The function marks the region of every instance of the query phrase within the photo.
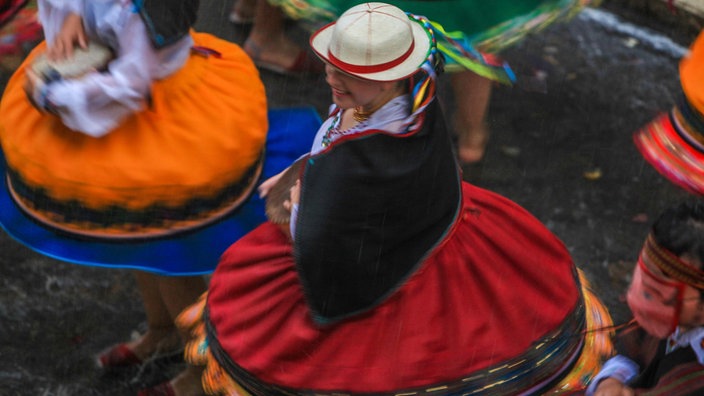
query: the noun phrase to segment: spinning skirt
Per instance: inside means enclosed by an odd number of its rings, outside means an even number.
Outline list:
[[[453,233],[435,250],[420,268],[386,300],[370,311],[330,326],[317,326],[313,321],[297,274],[290,243],[277,226],[267,222],[228,248],[212,277],[207,296],[179,317],[179,325],[191,329],[196,338],[185,351],[190,362],[207,365],[203,382],[209,393],[237,395],[335,395],[358,394],[391,395],[536,394],[552,390],[556,393],[578,390],[597,372],[602,358],[612,352],[608,333],[584,331],[611,324],[611,318],[598,300],[581,286],[578,274],[564,245],[537,220],[516,204],[496,194],[464,183],[464,210]]]
[[[30,105],[23,91],[24,69],[42,49],[43,45],[34,51],[10,80],[0,106],[0,139],[7,166],[5,189],[12,202],[25,216],[55,235],[59,245],[48,245],[5,215],[0,219],[9,233],[43,253],[68,261],[96,265],[132,267],[168,274],[190,274],[211,272],[224,249],[241,235],[264,220],[262,205],[240,213],[247,204],[269,158],[265,148],[269,118],[264,87],[251,60],[238,46],[210,35],[193,32],[194,45],[212,50],[221,55],[213,56],[194,51],[184,67],[173,75],[154,83],[148,108],[129,117],[118,127],[100,139],[68,130],[56,116],[39,112]],[[274,174],[307,150],[319,122],[316,115],[315,122],[302,123],[311,131],[300,135],[303,144],[288,143],[293,149],[273,148],[275,166],[267,169],[268,176]],[[239,214],[248,218],[240,228],[222,227],[209,236],[228,241],[225,245],[202,239],[190,239]],[[169,244],[163,251],[155,250],[152,242]],[[199,254],[205,249],[215,251],[206,258]],[[139,246],[145,247],[142,253],[134,253]]]
[[[654,120],[634,134],[634,142],[645,159],[668,180],[694,194],[700,195],[704,194],[704,31],[698,37],[692,47],[690,54],[681,61],[679,70],[682,93],[679,102],[675,104],[669,113],[660,115]]]

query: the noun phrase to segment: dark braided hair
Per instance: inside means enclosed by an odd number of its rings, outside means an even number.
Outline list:
[[[702,269],[704,262],[704,199],[691,199],[670,207],[663,212],[655,222],[652,228],[652,233],[658,244],[673,253],[679,257],[685,254],[697,260],[689,263]],[[704,298],[704,290],[699,290],[703,300]]]

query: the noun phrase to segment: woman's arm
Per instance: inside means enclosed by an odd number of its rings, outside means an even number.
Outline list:
[[[116,57],[108,66],[107,72],[100,73],[92,72],[79,79],[55,81],[42,88],[34,90],[35,101],[59,116],[67,127],[94,137],[99,137],[108,133],[130,114],[142,109],[153,80],[153,71],[158,69],[160,62],[157,52],[152,48],[147,36],[145,27],[139,15],[126,7],[112,25],[117,42]]]

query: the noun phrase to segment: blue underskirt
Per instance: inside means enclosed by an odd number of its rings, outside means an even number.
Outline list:
[[[157,239],[125,241],[113,241],[75,237],[40,224],[19,209],[10,196],[6,180],[5,176],[0,186],[0,226],[14,239],[43,255],[66,262],[91,266],[142,270],[157,274],[175,276],[200,275],[211,273],[215,268],[221,255],[229,246],[248,232],[265,221],[264,201],[254,192],[247,202],[224,219],[199,229]],[[266,145],[266,152],[261,181],[279,173],[302,155],[310,151],[313,139],[321,123],[319,116],[311,106],[294,108],[272,109],[268,111],[269,129]],[[6,170],[4,155],[0,151],[0,173],[4,175]]]

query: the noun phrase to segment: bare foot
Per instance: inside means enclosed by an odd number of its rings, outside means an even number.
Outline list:
[[[486,124],[482,124],[473,128],[459,127],[456,129],[458,134],[458,156],[461,163],[468,164],[479,162],[483,158],[489,137],[489,132]]]

